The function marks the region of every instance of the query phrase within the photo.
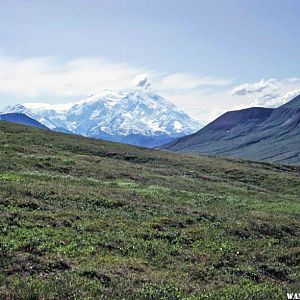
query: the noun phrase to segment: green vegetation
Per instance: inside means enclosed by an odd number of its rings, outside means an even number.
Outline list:
[[[212,157],[186,155],[139,148],[56,133],[0,122],[0,299],[234,299],[286,299],[285,292],[300,292],[300,168]]]

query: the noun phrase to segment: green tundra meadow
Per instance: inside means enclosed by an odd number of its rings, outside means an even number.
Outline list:
[[[152,149],[146,149],[71,135],[45,131],[0,121],[0,299],[183,299],[187,300],[206,299],[286,299],[286,292],[300,292],[300,167],[215,157],[174,153]]]

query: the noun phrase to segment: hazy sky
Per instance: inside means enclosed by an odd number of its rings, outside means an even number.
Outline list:
[[[227,110],[255,105],[274,106],[279,105],[300,92],[300,1],[296,0],[205,0],[107,0],[34,0],[0,0],[0,108],[9,104],[32,102],[62,103],[81,99],[105,89],[128,89],[137,75],[146,73],[154,89],[199,120],[206,122]]]

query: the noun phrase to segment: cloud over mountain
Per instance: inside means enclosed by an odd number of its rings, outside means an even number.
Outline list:
[[[234,86],[237,79],[212,76],[205,76],[183,72],[162,72],[158,70],[152,70],[145,67],[138,67],[131,64],[117,63],[100,57],[63,60],[52,57],[42,57],[20,58],[4,56],[0,56],[0,109],[8,104],[44,102],[51,104],[61,104],[73,102],[80,98],[86,98],[91,95],[96,95],[107,89],[116,91],[125,90],[129,91],[132,87],[150,87],[149,79],[159,94],[171,101],[194,118],[205,124],[224,112],[229,110],[257,106],[276,107],[286,102],[298,94],[300,90],[300,78],[274,79],[262,79],[256,82],[249,82]],[[14,99],[9,103],[7,99]]]
[[[4,56],[0,57],[0,108],[7,105],[7,98],[16,99],[14,103],[35,102],[44,102],[46,98],[48,103],[63,103],[101,93],[104,89],[117,90],[128,90],[134,86],[138,86],[142,87],[149,86],[149,77],[157,90],[179,107],[194,115],[192,116],[199,119],[195,113],[194,107],[199,105],[204,106],[199,101],[202,95],[202,91],[203,87],[224,87],[230,83],[231,79],[204,76],[182,72],[178,73],[162,72],[158,70],[151,70],[144,67],[137,67],[130,64],[116,63],[99,57],[89,58],[80,58],[68,60],[63,60],[53,57],[42,57],[20,58]],[[191,93],[196,96],[190,97]]]
[[[258,82],[251,83],[247,83],[237,86],[231,90],[231,95],[234,96],[247,97],[249,102],[249,106],[258,106],[277,107],[287,102],[296,96],[300,93],[300,78],[288,78],[283,80],[273,79],[269,79],[267,80],[263,79]]]

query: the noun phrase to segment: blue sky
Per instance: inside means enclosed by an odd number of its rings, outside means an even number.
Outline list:
[[[121,89],[128,88],[136,75],[147,74],[155,89],[196,118],[205,122],[210,120],[226,110],[255,105],[276,106],[286,101],[300,90],[300,17],[300,1],[294,0],[217,0],[159,0],[94,1],[90,0],[42,0],[0,1],[0,108],[9,104],[29,102],[39,102],[62,103],[83,98],[104,88]]]

